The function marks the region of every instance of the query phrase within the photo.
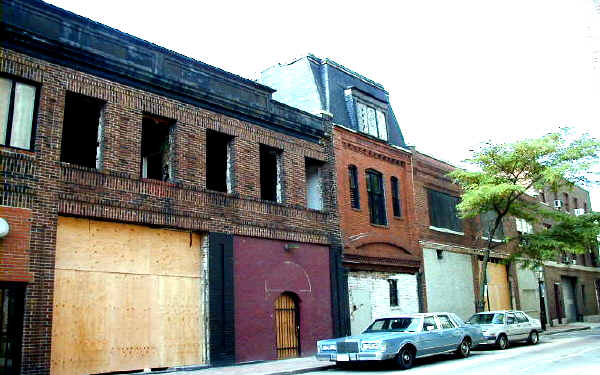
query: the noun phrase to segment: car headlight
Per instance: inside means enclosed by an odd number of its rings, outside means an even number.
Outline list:
[[[336,344],[325,344],[320,346],[321,351],[335,351],[336,349]]]
[[[381,342],[363,342],[361,345],[361,350],[364,351],[385,351],[385,343]]]

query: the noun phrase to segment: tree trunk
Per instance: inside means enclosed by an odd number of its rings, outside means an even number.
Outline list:
[[[488,234],[487,247],[485,251],[482,263],[481,276],[479,282],[479,298],[476,302],[476,312],[483,312],[485,308],[485,286],[487,283],[487,265],[488,264],[493,242],[493,238],[497,229],[501,224],[501,220],[504,215],[497,215],[494,226]],[[491,308],[488,306],[488,310]]]

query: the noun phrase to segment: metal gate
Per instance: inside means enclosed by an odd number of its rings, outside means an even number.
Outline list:
[[[275,303],[276,332],[277,338],[277,358],[281,359],[297,357],[300,355],[299,334],[300,329],[298,305],[294,296],[288,293],[284,293],[278,297]]]
[[[23,285],[8,283],[0,283],[0,375],[15,375],[20,373],[21,357],[21,346],[23,322],[24,293],[25,289]]]

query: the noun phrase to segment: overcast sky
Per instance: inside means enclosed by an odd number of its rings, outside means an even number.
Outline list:
[[[310,53],[329,58],[384,85],[390,95],[390,101],[407,142],[422,151],[455,164],[468,157],[469,151],[485,140],[510,141],[525,137],[537,137],[565,125],[600,139],[600,0],[485,0],[311,1],[220,1],[52,0],[50,3],[201,61],[252,79],[268,66]],[[591,187],[593,208],[600,211],[600,187]]]

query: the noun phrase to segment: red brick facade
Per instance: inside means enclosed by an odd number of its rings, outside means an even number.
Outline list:
[[[31,215],[31,211],[28,209],[0,206],[0,218],[4,219],[8,222],[10,229],[8,235],[0,240],[0,282],[29,282],[33,281],[33,274],[29,271],[30,257]]]
[[[344,258],[349,269],[384,270],[414,273],[419,270],[421,263],[421,253],[417,241],[415,222],[415,209],[413,201],[412,163],[410,151],[391,146],[367,136],[336,126],[334,130],[334,138],[338,184],[338,194],[341,226],[344,237]],[[383,175],[383,179],[387,225],[374,225],[370,220],[368,198],[365,174],[366,169],[374,169]],[[350,164],[357,167],[360,208],[356,209],[351,206],[350,197],[349,168]],[[401,210],[401,216],[396,218],[393,214],[390,180],[391,176],[399,179],[399,194]]]

